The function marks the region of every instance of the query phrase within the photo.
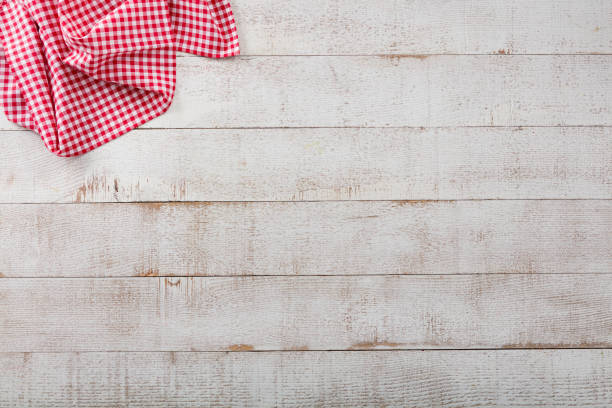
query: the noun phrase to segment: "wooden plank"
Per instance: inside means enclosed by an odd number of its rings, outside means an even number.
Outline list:
[[[460,202],[353,202],[160,204],[0,205],[0,271],[4,277],[83,277],[295,275],[540,273],[612,273],[612,201],[464,201]]]
[[[612,128],[571,127],[566,128],[308,129],[172,130],[138,130],[82,157],[68,160],[60,159],[48,153],[36,136],[21,132],[5,132],[0,139],[3,158],[0,162],[0,202],[199,201],[354,200],[552,199],[571,198],[612,199]]]
[[[233,5],[240,35],[242,52],[247,55],[344,54],[489,54],[493,53],[516,54],[612,53],[612,43],[609,23],[612,19],[612,5],[609,1],[593,0],[537,0],[481,0],[476,2],[453,0],[376,1],[366,0],[338,1],[330,0],[233,0]]]
[[[410,276],[206,278],[28,279],[0,279],[0,318],[3,334],[0,338],[0,349],[7,352],[145,351],[311,350],[393,348],[410,349],[440,348],[449,349],[512,348],[612,348],[612,275],[454,275],[449,276]]]
[[[195,57],[186,57],[179,60],[177,97],[168,113],[146,124],[150,128],[228,128],[261,127],[372,127],[502,126],[612,125],[612,56],[592,56],[433,56],[428,58],[355,56],[287,57],[244,57],[221,61]],[[15,128],[3,119],[0,128]]]
[[[138,353],[0,354],[0,406],[59,407],[71,406],[110,407],[276,406],[282,407],[309,406],[355,407],[378,406],[445,407],[594,407],[607,408],[612,398],[612,352],[608,350],[515,350],[511,351],[422,351],[360,352],[172,353]]]
[[[221,62],[194,57],[181,58],[177,98],[168,114],[148,123],[148,127],[172,128],[177,127],[200,128],[256,127],[417,126],[612,125],[612,56],[436,56],[428,58],[378,57],[244,57]]]

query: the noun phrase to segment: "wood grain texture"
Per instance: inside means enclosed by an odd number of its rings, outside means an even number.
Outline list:
[[[233,0],[244,57],[223,61],[180,55],[176,101],[168,114],[84,157],[66,160],[48,154],[38,137],[0,118],[0,346],[0,406],[65,407],[321,406],[500,407],[608,407],[612,406],[612,42],[612,2],[601,0],[413,0],[409,1],[335,0]],[[127,203],[135,200],[176,203]]]
[[[591,55],[587,56],[433,56],[428,58],[355,56],[265,57],[242,57],[220,61],[196,57],[179,58],[176,98],[168,113],[146,124],[149,128],[327,127],[372,127],[501,126],[612,125],[612,56]],[[0,129],[16,129],[3,118]]]
[[[334,0],[234,0],[233,5],[240,36],[242,53],[246,55],[347,54],[543,54],[612,53],[612,47],[610,22],[612,18],[612,5],[609,1],[595,0],[537,0],[482,0],[478,1],[452,0],[377,1],[365,0],[340,1]]]
[[[324,57],[253,57],[237,58],[221,62],[194,57],[183,58],[180,62],[177,97],[168,113],[148,123],[147,127],[225,128],[233,127],[317,127],[358,126],[362,127],[415,126],[612,125],[612,56],[435,56],[430,58],[376,57]]]
[[[497,348],[577,348],[612,347],[612,275],[454,275],[437,276],[197,278],[67,279],[0,279],[0,322],[5,331],[0,338],[0,349],[8,352],[125,351],[324,350],[388,348],[415,349],[433,348],[456,349]]]
[[[27,205],[0,205],[0,270],[5,277],[118,277],[141,276],[322,275],[388,274],[612,273],[612,201],[465,201],[461,202],[368,202],[242,203]]]
[[[576,407],[607,408],[612,398],[612,353],[608,350],[558,350],[514,351],[425,351],[210,353],[134,353],[0,354],[0,406],[57,407],[76,406],[99,407],[159,407],[228,406],[329,407],[407,406],[414,407]]]
[[[519,199],[612,199],[612,128],[572,127],[565,128],[311,129],[161,130],[137,130],[82,157],[66,160],[57,158],[46,151],[36,136],[23,132],[5,132],[0,139],[3,158],[0,162],[0,202],[34,202],[219,201],[388,200]]]

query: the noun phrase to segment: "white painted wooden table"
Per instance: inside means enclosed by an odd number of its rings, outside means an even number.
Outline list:
[[[387,406],[438,407],[612,407],[612,1],[602,0],[233,0],[244,56],[223,62],[181,55],[177,97],[170,113],[80,159],[59,159],[46,151],[38,137],[0,119],[0,407]]]

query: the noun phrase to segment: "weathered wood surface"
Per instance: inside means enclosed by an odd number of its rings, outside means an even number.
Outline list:
[[[429,58],[352,56],[243,57],[220,61],[196,57],[179,58],[177,95],[168,113],[146,124],[148,128],[322,127],[477,126],[503,126],[612,125],[612,55],[566,56],[433,56]],[[3,116],[0,129],[13,128]]]
[[[0,354],[0,406],[58,407],[75,406],[100,407],[187,407],[200,406],[359,407],[378,406],[441,407],[591,407],[608,408],[612,397],[612,353],[608,350],[514,350],[510,351],[427,351],[208,353],[134,353]]]
[[[612,201],[473,201],[451,202],[359,202],[130,204],[34,205],[0,205],[0,269],[5,277],[80,277],[286,275],[424,274],[573,273],[612,273]]]
[[[612,199],[612,128],[571,127],[567,128],[467,128],[401,129],[251,129],[215,130],[137,130],[80,158],[64,160],[47,153],[37,136],[23,132],[5,132],[0,139],[3,158],[0,162],[0,202],[13,202],[218,201],[334,200],[539,199]]]
[[[436,56],[428,58],[376,57],[324,57],[252,57],[238,58],[221,62],[194,57],[183,58],[180,62],[177,97],[168,113],[148,123],[146,127],[226,128],[231,127],[262,127],[413,126],[612,125],[612,56]]]
[[[0,349],[6,352],[283,350],[329,350],[386,348],[403,349],[445,348],[449,349],[504,348],[577,348],[612,347],[612,275],[463,275],[440,276],[393,276],[188,278],[46,279],[0,279],[0,319],[4,332],[0,339]]]
[[[35,134],[19,130],[0,116],[0,237],[0,406],[64,407],[69,406],[167,407],[218,406],[608,407],[612,405],[612,214],[612,2],[600,0],[480,0],[342,1],[330,0],[233,0],[244,56],[222,62],[180,55],[177,96],[170,113],[82,158],[67,160],[50,155]],[[205,201],[213,203],[125,204],[134,201]]]
[[[481,0],[477,1],[455,0],[441,0],[383,1],[361,0],[342,1],[334,0],[234,0],[232,4],[236,15],[243,55],[348,54],[545,54],[612,53],[611,29],[612,3],[605,0],[536,0]]]

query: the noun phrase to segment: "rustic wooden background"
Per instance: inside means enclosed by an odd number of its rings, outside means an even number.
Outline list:
[[[0,120],[0,407],[387,406],[436,407],[611,407],[612,401],[612,1],[603,0],[233,0],[244,56],[223,62],[181,55],[177,99],[168,114],[82,158],[60,159],[47,152],[38,137]]]

